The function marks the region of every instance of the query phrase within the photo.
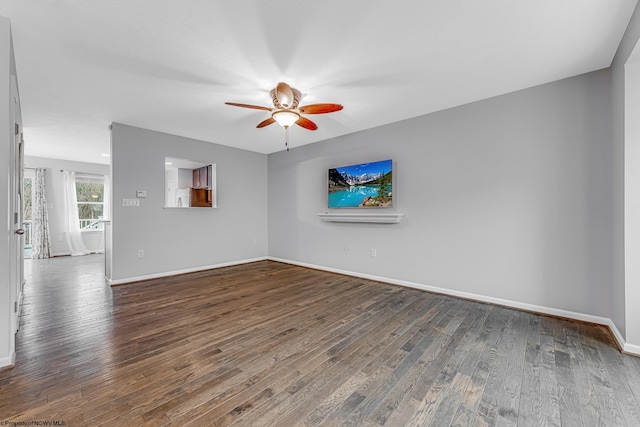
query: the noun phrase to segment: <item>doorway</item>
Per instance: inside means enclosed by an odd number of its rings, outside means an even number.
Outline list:
[[[30,169],[24,169],[24,176],[22,185],[23,203],[23,228],[25,232],[23,236],[24,241],[23,246],[23,250],[24,258],[27,259],[31,258],[32,245],[33,241],[32,226],[32,211],[33,193],[32,191],[35,178],[34,170]]]

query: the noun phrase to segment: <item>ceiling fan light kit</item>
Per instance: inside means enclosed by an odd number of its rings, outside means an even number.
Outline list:
[[[269,92],[272,98],[273,108],[246,104],[227,102],[225,104],[238,107],[269,111],[271,112],[271,116],[257,125],[257,128],[262,128],[276,122],[286,130],[286,139],[285,143],[288,152],[288,129],[294,124],[312,131],[317,130],[317,125],[312,121],[300,115],[303,114],[324,114],[342,110],[343,106],[339,104],[315,104],[298,107],[301,97],[301,92],[294,88],[290,87],[287,83],[279,82],[276,87]]]
[[[294,111],[290,110],[280,110],[272,113],[272,118],[281,126],[285,128],[289,127],[295,123],[300,119],[300,115]]]

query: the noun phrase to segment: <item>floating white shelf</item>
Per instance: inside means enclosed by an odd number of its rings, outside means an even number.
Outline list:
[[[405,214],[401,213],[318,213],[319,218],[326,222],[344,222],[367,223],[399,223]]]

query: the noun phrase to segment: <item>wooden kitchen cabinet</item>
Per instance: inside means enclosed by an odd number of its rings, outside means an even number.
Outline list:
[[[197,169],[193,169],[193,188],[209,188],[209,178],[211,171],[211,166],[206,166]]]

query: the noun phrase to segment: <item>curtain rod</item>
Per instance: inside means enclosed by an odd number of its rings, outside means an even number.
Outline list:
[[[99,176],[102,177],[107,176],[102,174],[88,173],[75,171],[76,174],[85,175]],[[48,168],[37,168],[27,167],[23,167],[23,170],[30,170],[45,169],[45,170]],[[61,168],[60,172],[64,172],[63,168],[62,170]]]
[[[77,171],[73,171],[77,174],[82,175],[88,175],[104,177],[105,175],[103,174],[89,173]],[[60,172],[64,172],[63,168],[62,170],[61,168]]]

